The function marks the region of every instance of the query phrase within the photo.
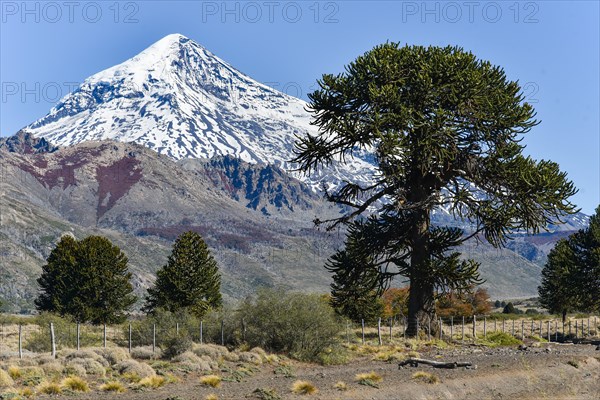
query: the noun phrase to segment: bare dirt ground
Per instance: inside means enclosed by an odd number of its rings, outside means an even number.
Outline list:
[[[181,377],[181,382],[168,385],[158,389],[139,392],[134,391],[118,394],[95,392],[50,397],[55,399],[110,400],[114,399],[129,400],[204,400],[212,393],[219,399],[297,399],[301,398],[324,399],[379,399],[383,400],[412,399],[568,399],[595,400],[600,399],[600,351],[596,350],[596,345],[562,345],[554,343],[529,346],[526,350],[520,350],[516,347],[490,348],[467,346],[444,349],[431,348],[420,351],[420,357],[440,361],[469,361],[476,365],[476,369],[438,369],[428,366],[398,368],[398,362],[373,360],[373,355],[362,355],[345,365],[325,366],[288,361],[294,376],[289,377],[276,373],[277,364],[266,364],[259,366],[253,375],[246,377],[240,382],[223,381],[219,388],[211,388],[200,385],[200,373],[190,373]],[[315,395],[300,395],[291,393],[291,387],[296,380],[310,381],[319,391]],[[354,380],[357,373],[375,372],[383,378],[377,388],[359,384]],[[439,383],[429,383],[412,377],[418,370],[434,374],[439,379]],[[273,397],[257,394],[256,389],[270,390]],[[347,389],[342,391],[333,386],[341,381],[347,384]],[[227,373],[222,371],[221,375],[226,379]]]

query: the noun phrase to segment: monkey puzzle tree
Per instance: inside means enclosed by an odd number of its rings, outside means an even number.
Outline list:
[[[159,308],[165,309],[172,312],[182,309],[186,309],[201,319],[211,307],[216,308],[222,305],[222,297],[220,291],[221,278],[216,261],[210,253],[207,245],[199,234],[190,231],[182,234],[175,241],[172,252],[168,259],[167,264],[157,271],[157,277],[154,287],[148,289],[148,295],[143,309],[148,312],[152,312]]]
[[[575,207],[567,199],[577,191],[555,162],[537,161],[522,155],[521,137],[537,124],[533,108],[526,103],[518,83],[508,80],[503,70],[457,47],[400,46],[396,43],[387,43],[376,47],[349,64],[343,74],[323,76],[319,83],[320,88],[309,95],[309,108],[320,133],[298,138],[295,161],[305,174],[336,161],[344,162],[360,151],[371,152],[378,172],[368,185],[345,182],[337,191],[325,193],[329,200],[350,207],[350,211],[339,218],[315,222],[326,224],[330,230],[340,223],[350,226],[346,246],[355,256],[364,253],[373,261],[367,265],[345,264],[377,270],[380,279],[371,280],[374,289],[382,290],[396,274],[410,279],[408,335],[417,335],[417,319],[422,324],[435,316],[434,295],[436,291],[464,289],[479,281],[478,264],[471,260],[464,260],[452,249],[472,237],[484,238],[495,247],[504,245],[510,232],[514,230],[537,232],[548,223],[560,220],[561,215],[575,212]],[[452,226],[433,227],[431,221],[432,211],[444,206],[455,218],[473,226],[468,232]]]
[[[35,302],[36,308],[40,311],[54,312],[64,316],[67,315],[80,322],[90,322],[94,324],[109,323],[119,323],[125,320],[127,311],[129,311],[136,301],[131,282],[132,275],[128,268],[128,260],[125,254],[107,238],[99,236],[89,236],[79,241],[67,235],[62,237],[47,259],[47,264],[42,267],[42,273],[38,281],[40,292]]]
[[[573,234],[567,238],[559,240],[550,252],[546,263],[542,271],[542,279],[541,284],[538,288],[541,304],[551,312],[561,313],[564,322],[567,312],[578,311],[595,311],[600,310],[600,207],[598,207],[595,214],[591,216],[588,227]]]

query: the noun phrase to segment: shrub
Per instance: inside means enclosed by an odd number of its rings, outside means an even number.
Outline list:
[[[121,393],[126,391],[125,387],[121,382],[117,381],[110,381],[100,386],[100,390],[110,392],[114,392]]]
[[[515,308],[512,302],[509,302],[504,306],[503,311],[504,314],[514,314],[515,312]]]
[[[69,363],[71,364],[68,364],[64,367],[63,372],[64,374],[69,375],[82,376],[87,374],[86,369],[82,366],[84,365]]]
[[[58,362],[49,362],[41,365],[41,367],[45,374],[50,375],[59,375],[63,372],[64,368],[63,365]],[[82,371],[85,373],[85,370]],[[84,374],[80,374],[78,375],[82,375]]]
[[[94,348],[94,352],[101,356],[107,361],[109,365],[114,365],[120,362],[130,358],[129,354],[124,348],[118,347],[109,347],[105,349],[103,348]]]
[[[346,383],[342,381],[338,381],[334,386],[334,388],[340,391],[345,391],[349,388],[348,387]]]
[[[101,355],[94,351],[90,349],[80,350],[76,351],[68,352],[65,357],[66,360],[79,359],[88,359],[93,360],[100,364],[104,367],[108,367],[110,365],[108,361]]]
[[[61,386],[62,386],[73,391],[83,392],[87,392],[90,390],[88,385],[86,381],[79,377],[75,376],[71,376],[66,378],[61,382]]]
[[[198,345],[193,346],[193,352],[199,356],[207,356],[214,360],[218,360],[220,358],[225,356],[230,351],[225,347],[221,346],[212,344],[204,344]]]
[[[162,357],[162,352],[160,348],[155,348],[153,353],[152,346],[141,346],[132,348],[131,355],[132,358],[135,359],[150,360],[157,359]]]
[[[216,375],[205,375],[207,376],[202,376],[200,379],[200,383],[203,385],[213,387],[219,387],[221,383],[221,377],[220,377]]]
[[[298,359],[315,362],[323,351],[337,342],[337,337],[342,329],[340,322],[329,305],[317,295],[268,290],[260,290],[256,298],[247,300],[240,308],[240,315],[252,315],[251,319],[246,320],[246,330],[245,337],[249,346],[258,346],[272,352],[285,352]]]
[[[154,369],[150,366],[144,363],[141,363],[135,360],[129,359],[130,360],[125,360],[115,365],[114,368],[122,375],[130,374],[130,375],[134,374],[141,378],[155,375]]]
[[[89,375],[93,375],[104,376],[106,372],[104,366],[97,361],[93,359],[87,358],[73,358],[68,362],[67,366],[80,365],[85,369],[85,373]]]
[[[192,340],[187,336],[172,336],[165,341],[163,350],[162,351],[162,358],[167,359],[171,359],[192,349],[193,345]]]
[[[310,395],[318,393],[318,389],[311,383],[307,381],[297,380],[299,381],[294,382],[292,386],[291,391],[295,394],[306,394]]]
[[[422,371],[418,371],[413,374],[412,378],[415,379],[421,380],[427,383],[431,384],[435,384],[439,383],[439,379],[436,375],[426,372]]]

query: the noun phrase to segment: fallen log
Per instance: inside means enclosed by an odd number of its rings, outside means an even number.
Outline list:
[[[454,368],[463,367],[468,368],[473,367],[472,363],[468,362],[442,362],[424,359],[418,358],[410,358],[399,363],[399,368],[409,365],[412,367],[418,367],[419,364],[423,364],[430,365],[435,368],[456,369]]]

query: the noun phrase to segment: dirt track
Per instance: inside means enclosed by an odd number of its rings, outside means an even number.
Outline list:
[[[376,361],[365,355],[346,365],[334,366],[321,366],[291,362],[296,377],[285,377],[274,373],[275,365],[264,365],[252,376],[246,378],[241,382],[223,382],[219,388],[207,388],[200,385],[199,374],[186,374],[181,383],[173,384],[155,390],[140,392],[131,391],[121,394],[93,393],[74,396],[79,399],[164,400],[170,397],[179,400],[204,400],[208,394],[215,394],[221,399],[261,398],[252,393],[257,389],[273,389],[281,399],[311,398],[316,399],[379,399],[384,400],[407,399],[532,399],[600,399],[600,351],[595,350],[596,346],[546,344],[523,351],[513,348],[490,349],[475,347],[443,350],[433,349],[421,352],[421,357],[445,361],[469,361],[477,365],[476,369],[456,369],[452,370],[434,369],[428,366],[399,369],[396,362]],[[377,388],[357,384],[354,380],[355,374],[374,371],[384,378]],[[298,379],[309,381],[317,387],[318,393],[312,396],[291,394],[290,387]],[[436,384],[425,383],[411,378],[416,371],[426,371],[435,374],[441,381]],[[339,381],[345,382],[348,388],[343,392],[333,387]],[[73,399],[72,395],[52,398]]]

